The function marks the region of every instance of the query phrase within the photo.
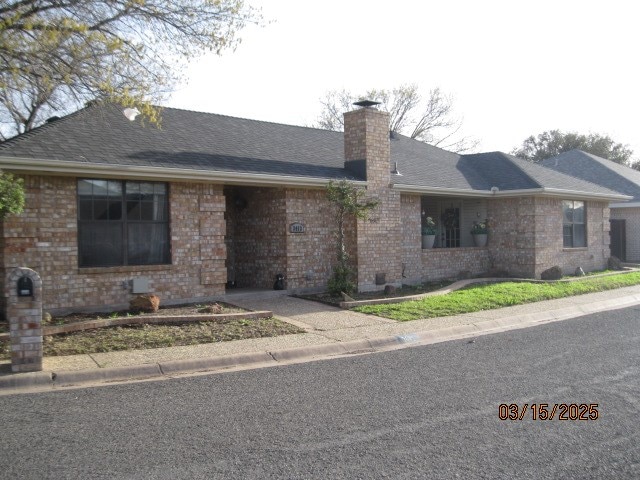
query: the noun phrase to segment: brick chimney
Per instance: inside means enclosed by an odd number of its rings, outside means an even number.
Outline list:
[[[345,168],[357,175],[365,178],[372,187],[388,186],[390,182],[390,148],[389,113],[366,106],[344,114],[344,132]],[[358,102],[362,104],[376,104],[373,102]]]
[[[390,133],[388,113],[370,107],[376,103],[367,101],[357,103],[361,108],[344,114],[345,168],[367,181],[367,196],[379,200],[379,205],[373,212],[369,221],[357,220],[357,255],[358,289],[362,291],[383,289],[386,284],[398,286],[402,284],[402,226],[400,216],[400,193],[391,189]]]

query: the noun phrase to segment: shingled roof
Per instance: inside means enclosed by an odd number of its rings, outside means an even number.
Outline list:
[[[327,178],[331,179],[354,178],[344,168],[342,134],[321,130],[169,108],[162,109],[161,128],[138,121],[131,122],[125,118],[120,107],[112,104],[94,104],[73,114],[46,124],[28,133],[9,140],[0,145],[0,156],[28,158],[108,165],[115,168],[127,166],[186,169],[203,171]]]
[[[72,174],[90,167],[104,175],[132,175],[152,177],[161,173],[167,178],[217,179],[227,181],[273,184],[320,184],[329,180],[347,179],[357,181],[366,181],[344,167],[343,133],[169,108],[162,109],[162,123],[160,128],[138,120],[131,122],[125,118],[120,107],[112,104],[95,103],[73,114],[54,121],[0,144],[0,167],[17,170],[30,167],[55,172]],[[494,186],[502,193],[511,191],[520,194],[559,191],[590,196],[624,198],[609,189],[549,170],[500,152],[466,155],[460,155],[394,133],[391,137],[391,164],[397,163],[402,176],[392,176],[394,187],[400,190],[463,195],[489,195]]]
[[[631,168],[580,150],[575,149],[544,160],[542,163],[545,167],[594,183],[629,196],[633,197],[632,203],[640,202],[640,172]]]

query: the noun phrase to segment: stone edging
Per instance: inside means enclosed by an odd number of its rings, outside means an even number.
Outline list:
[[[182,315],[162,316],[151,316],[121,317],[110,319],[88,320],[90,321],[72,323],[65,325],[43,327],[43,336],[68,333],[92,329],[115,326],[145,324],[161,324],[165,323],[178,324],[218,320],[229,321],[236,319],[254,319],[269,318],[273,316],[273,312],[269,311],[256,311],[252,312],[243,312],[224,314]],[[9,333],[2,333],[0,336],[0,341],[4,340],[9,338]]]
[[[617,275],[623,273],[629,273],[640,270],[639,268],[634,268],[626,267],[621,271],[577,277],[565,278],[558,280],[546,280],[515,278],[489,277],[469,279],[457,281],[450,285],[434,291],[421,294],[407,296],[365,300],[349,301],[340,302],[339,306],[344,309],[348,309],[360,306],[384,304],[401,303],[406,301],[419,300],[427,297],[444,295],[465,287],[471,284],[478,283],[520,282],[541,283],[547,283],[570,282],[582,280],[589,278],[596,278]]]

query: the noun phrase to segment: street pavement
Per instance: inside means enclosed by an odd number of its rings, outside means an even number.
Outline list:
[[[61,389],[2,397],[0,412],[3,440],[0,446],[1,478],[26,480],[71,479],[184,480],[347,479],[538,479],[640,479],[640,307],[634,306],[537,326],[477,337],[366,355],[353,355],[280,367],[228,372],[212,375],[186,375],[171,380],[118,384],[92,388]]]
[[[349,355],[371,353],[491,334],[573,318],[592,313],[623,308],[640,304],[640,285],[614,290],[461,315],[404,322],[397,322],[273,292],[250,295],[229,295],[222,300],[252,310],[270,310],[278,318],[304,328],[306,332],[302,334],[225,342],[212,344],[58,357],[45,357],[42,372],[10,374],[7,362],[0,366],[0,395],[39,390],[45,390],[128,381],[168,378],[205,372],[227,371],[237,369],[258,368]]]

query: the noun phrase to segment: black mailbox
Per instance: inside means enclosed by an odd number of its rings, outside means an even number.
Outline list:
[[[17,283],[17,292],[19,297],[31,297],[34,295],[33,288],[33,284],[32,280],[28,277],[21,277]]]

